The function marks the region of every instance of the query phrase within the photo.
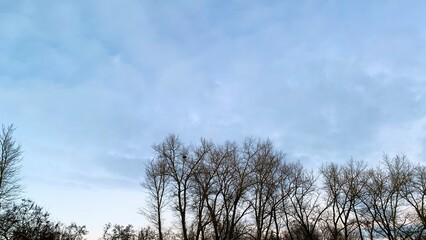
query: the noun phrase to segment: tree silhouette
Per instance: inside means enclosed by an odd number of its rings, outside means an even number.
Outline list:
[[[14,200],[18,198],[22,190],[22,186],[19,181],[20,180],[19,175],[20,166],[21,158],[22,153],[21,146],[14,141],[13,134],[15,129],[12,124],[6,127],[3,124],[0,133],[0,199],[0,209],[4,208]]]

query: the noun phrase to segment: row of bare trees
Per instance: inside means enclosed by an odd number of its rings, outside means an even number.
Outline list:
[[[102,239],[161,239],[182,239],[186,240],[211,239],[219,240],[232,239],[289,239],[294,240],[339,239],[426,239],[426,167],[409,161],[405,156],[385,157],[377,167],[368,166],[365,162],[350,160],[342,164],[332,162],[325,164],[317,171],[307,169],[301,163],[288,161],[283,153],[275,149],[269,140],[246,139],[240,144],[229,142],[219,144],[203,139],[196,145],[185,145],[176,135],[169,135],[163,142],[153,145],[155,156],[146,166],[143,186],[148,194],[147,203],[142,211],[155,227],[155,232],[150,228],[136,230],[130,225],[126,226],[106,224]],[[51,221],[47,212],[30,200],[16,201],[21,195],[19,173],[22,150],[13,138],[14,126],[2,126],[0,136],[0,239],[83,239],[87,232],[86,227],[73,224],[66,226],[59,222]],[[178,234],[173,229],[180,229]]]
[[[412,164],[405,156],[398,155],[392,158],[385,156],[380,166],[376,168],[368,168],[366,164],[361,162],[356,162],[352,160],[341,166],[333,163],[324,166],[321,170],[324,181],[323,188],[327,200],[325,204],[328,208],[324,217],[331,240],[340,238],[347,239],[356,236],[361,239],[372,239],[376,237],[383,237],[389,239],[425,239],[426,217],[425,199],[426,195],[426,166]]]
[[[156,229],[155,239],[165,240],[166,226],[179,227],[182,240],[203,239],[223,240],[228,239],[288,239],[295,240],[310,239],[375,239],[380,238],[395,239],[426,239],[426,167],[409,162],[405,156],[385,157],[380,165],[374,168],[361,161],[349,160],[343,164],[331,163],[324,164],[319,171],[309,170],[300,163],[288,161],[283,153],[275,149],[269,140],[246,139],[243,143],[227,142],[219,144],[203,139],[197,145],[186,145],[176,135],[169,135],[163,142],[153,145],[155,157],[146,167],[145,177],[142,185],[148,194],[147,205],[142,211]]]

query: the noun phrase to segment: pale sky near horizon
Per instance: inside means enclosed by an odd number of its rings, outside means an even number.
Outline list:
[[[277,148],[287,153],[290,158],[314,167],[330,161],[345,161],[351,157],[373,162],[379,162],[383,154],[405,153],[412,160],[424,163],[426,154],[426,1],[290,1],[213,0],[195,1],[88,0],[62,1],[0,0],[0,124],[15,124],[15,137],[23,148],[22,176],[26,195],[48,210],[56,220],[87,225],[92,239],[96,239],[105,223],[132,224],[136,227],[144,226],[146,220],[137,212],[144,202],[144,195],[139,185],[143,172],[143,164],[154,155],[150,145],[162,140],[169,133],[176,133],[187,143],[196,143],[201,136],[219,142],[229,139],[239,141],[247,136],[271,139]]]

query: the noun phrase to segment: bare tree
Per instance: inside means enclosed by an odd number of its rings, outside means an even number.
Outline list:
[[[240,239],[246,232],[246,225],[241,224],[244,218],[248,213],[250,207],[246,202],[246,195],[249,189],[250,183],[249,179],[250,169],[249,159],[253,157],[251,141],[247,140],[241,149],[237,144],[232,142],[228,142],[215,148],[209,155],[208,160],[208,164],[210,171],[208,179],[209,183],[209,189],[207,189],[206,204],[207,211],[213,232],[213,239]]]
[[[335,240],[339,239],[342,230],[344,226],[340,224],[341,217],[344,213],[345,208],[347,203],[346,196],[341,196],[343,195],[343,191],[341,175],[341,168],[335,163],[330,163],[321,167],[321,172],[324,180],[323,189],[327,197],[327,202],[330,206],[326,213],[326,219],[325,223],[326,225],[326,229],[329,235],[329,238]]]
[[[281,239],[280,236],[283,231],[282,228],[290,229],[290,220],[289,212],[287,208],[289,201],[289,199],[292,194],[293,189],[292,184],[293,179],[292,174],[294,168],[297,164],[282,161],[280,165],[277,173],[276,182],[276,190],[271,199],[272,205],[271,213],[272,215],[274,227],[275,229],[276,239]]]
[[[344,236],[346,240],[352,235],[358,236],[362,240],[363,240],[362,221],[362,200],[361,202],[362,197],[365,193],[365,188],[366,182],[365,173],[367,166],[365,162],[361,161],[355,161],[351,158],[345,165],[342,169],[344,184],[343,182],[344,195],[346,195],[346,201],[348,202],[346,211],[344,211],[342,223],[344,224]]]
[[[188,240],[187,221],[187,205],[188,197],[187,197],[189,186],[189,180],[191,175],[189,170],[194,169],[189,165],[188,150],[176,135],[169,135],[162,143],[153,145],[153,148],[156,153],[156,158],[167,163],[167,173],[171,180],[170,183],[172,188],[171,193],[173,198],[175,210],[178,212],[180,219],[182,230],[183,239]]]
[[[397,155],[393,159],[385,155],[383,163],[383,169],[371,170],[368,175],[369,178],[366,186],[367,192],[363,199],[364,206],[369,216],[374,222],[369,224],[376,224],[376,227],[372,227],[372,231],[375,233],[392,240],[402,237],[406,237],[404,229],[408,226],[407,204],[402,196],[404,196],[403,191],[411,180],[412,169],[406,157]]]
[[[212,238],[217,240],[221,239],[225,239],[230,223],[229,219],[232,208],[232,201],[233,197],[238,197],[240,194],[233,196],[233,190],[237,190],[239,193],[238,189],[233,188],[233,183],[237,182],[237,177],[232,170],[236,168],[236,162],[238,158],[238,148],[235,143],[227,142],[222,145],[217,145],[208,155],[206,161],[202,166],[200,174],[196,179],[201,185],[203,191],[205,203],[206,215],[208,219],[207,223],[211,224],[211,234]]]
[[[405,199],[411,207],[411,209],[413,212],[410,218],[410,224],[406,231],[411,231],[406,235],[412,235],[412,239],[420,239],[425,238],[426,226],[426,166],[416,165],[414,169],[412,177],[412,181],[408,184],[404,190],[404,197]]]
[[[360,200],[363,190],[365,184],[363,180],[363,174],[366,167],[364,162],[356,162],[351,159],[344,166],[340,166],[334,163],[327,164],[320,169],[323,176],[324,182],[323,189],[326,195],[326,199],[328,207],[326,214],[325,225],[330,239],[348,239],[352,236],[357,235],[363,240],[362,225],[360,221],[359,210]]]
[[[301,164],[297,162],[292,169],[290,183],[288,187],[290,194],[287,199],[283,203],[283,208],[287,223],[287,230],[289,233],[291,239],[303,239],[314,240],[319,238],[317,228],[319,222],[324,212],[328,206],[322,206],[320,199],[321,196],[316,184],[316,177],[313,172],[305,170]]]
[[[19,174],[22,151],[21,150],[21,146],[14,141],[13,134],[15,129],[12,125],[5,127],[3,124],[0,134],[0,146],[1,150],[0,167],[0,209],[4,208],[6,204],[19,197],[22,187],[19,182]]]
[[[171,194],[174,204],[174,208],[179,216],[182,230],[183,240],[189,240],[188,229],[188,225],[187,221],[189,210],[189,192],[191,188],[192,178],[194,175],[199,164],[207,153],[209,147],[207,144],[201,153],[194,152],[188,147],[184,145],[176,135],[169,135],[162,143],[153,145],[153,148],[156,153],[156,157],[167,164],[167,174],[170,179]]]
[[[230,180],[224,187],[224,200],[225,214],[224,218],[225,222],[225,239],[241,239],[242,236],[246,234],[247,229],[240,224],[248,214],[250,209],[249,201],[250,197],[249,193],[252,183],[250,178],[253,170],[251,164],[259,153],[260,149],[255,139],[250,138],[246,138],[239,151],[232,152],[229,158],[228,164],[226,169],[231,177],[227,179]]]
[[[207,232],[207,226],[211,223],[213,218],[215,221],[215,216],[209,213],[209,197],[213,192],[214,179],[220,166],[215,161],[217,157],[221,158],[221,147],[213,144],[212,142],[202,139],[200,146],[194,148],[195,155],[202,160],[198,164],[192,178],[193,183],[190,185],[192,186],[190,190],[192,198],[191,199],[191,209],[195,216],[194,222],[192,228],[192,238],[197,239],[206,239],[209,234]]]
[[[273,223],[273,212],[275,208],[274,196],[277,191],[281,162],[284,158],[284,154],[274,150],[272,142],[268,140],[257,143],[257,150],[255,155],[252,159],[251,166],[252,164],[250,195],[248,201],[253,211],[255,222],[255,226],[256,232],[253,238],[258,240],[271,238],[270,234],[273,235],[271,227]],[[277,231],[274,235],[278,235]]]
[[[169,178],[167,174],[167,164],[162,158],[158,158],[149,162],[145,167],[145,179],[141,184],[143,188],[147,190],[148,194],[147,206],[141,210],[141,213],[146,216],[151,223],[154,224],[158,232],[158,239],[163,240],[163,212],[166,205],[166,191]]]

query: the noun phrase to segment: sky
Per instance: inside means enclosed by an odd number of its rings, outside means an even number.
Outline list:
[[[74,222],[88,227],[91,240],[98,237],[105,223],[133,224],[136,228],[145,225],[147,221],[137,212],[143,205],[145,196],[139,184],[143,177],[144,163],[153,158],[152,144],[160,142],[170,133],[178,134],[185,143],[195,143],[202,137],[218,142],[229,140],[241,141],[245,137],[268,138],[291,159],[301,161],[304,165],[316,168],[327,162],[343,162],[351,158],[378,163],[384,154],[405,154],[413,161],[425,163],[426,129],[426,1],[317,1],[187,0],[183,1],[95,0],[52,1],[42,0],[0,0],[0,123],[16,126],[15,137],[24,150],[21,174],[26,196],[47,209],[53,218],[67,223]]]

